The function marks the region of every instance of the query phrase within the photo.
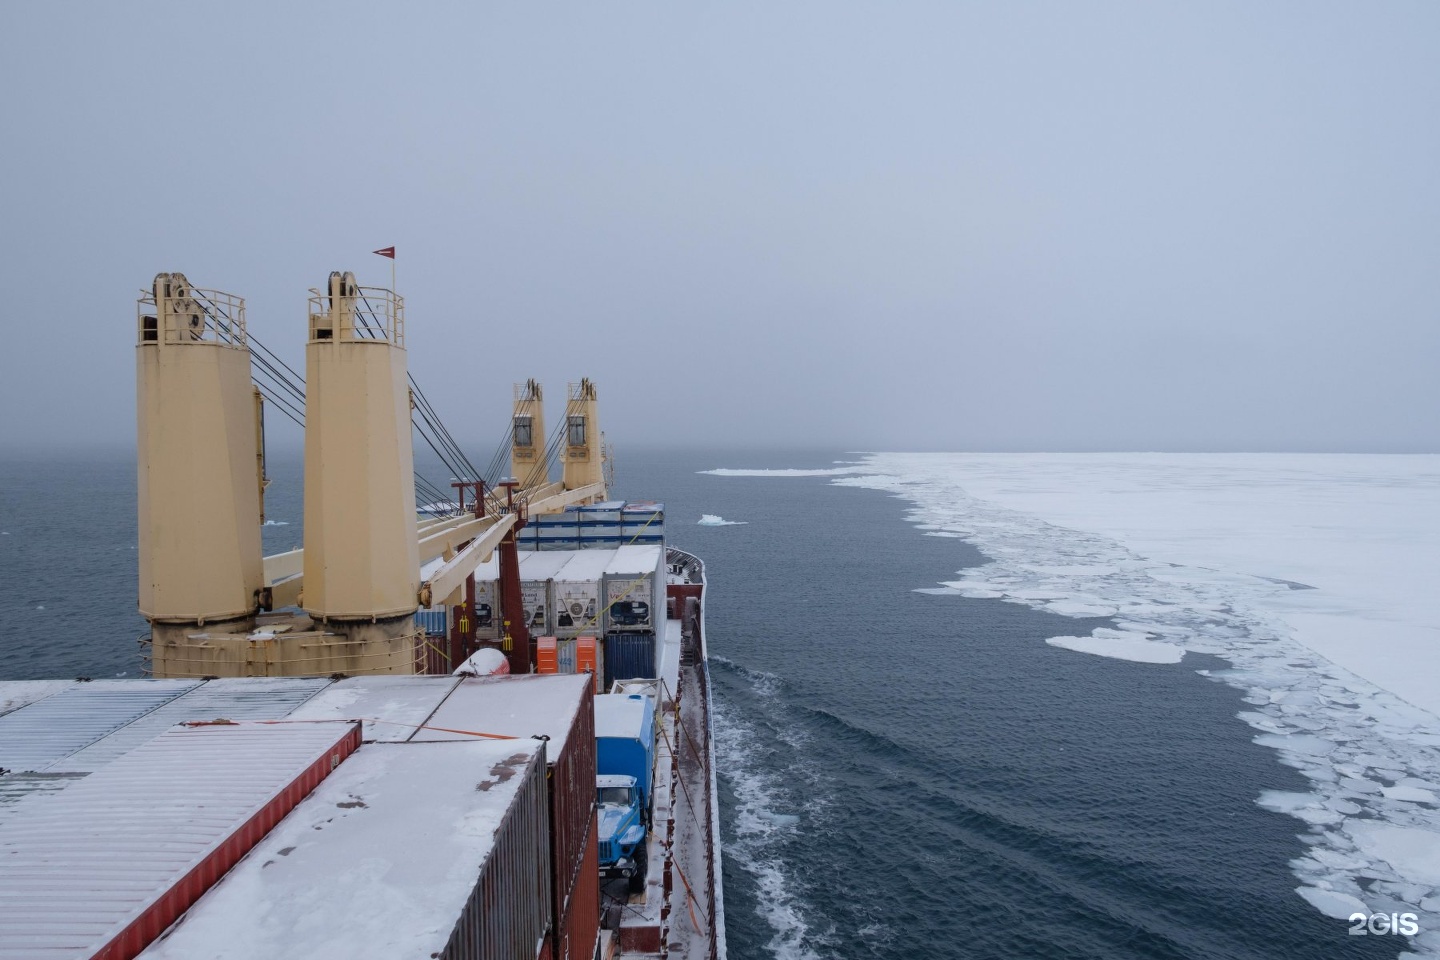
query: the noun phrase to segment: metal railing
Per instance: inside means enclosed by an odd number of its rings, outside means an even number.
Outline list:
[[[143,291],[137,302],[137,343],[155,343],[162,338],[165,344],[182,344],[203,343],[241,349],[248,349],[244,298],[228,293],[179,285],[175,293],[163,300],[168,309],[162,312],[153,291]]]
[[[341,301],[349,301],[351,308],[346,316],[342,313],[337,319],[330,294],[311,287],[309,301],[312,331],[318,329],[331,329],[330,338],[350,342],[387,342],[399,347],[404,347],[404,298],[386,288],[356,286],[353,297],[341,297]],[[338,327],[326,325],[338,319]]]

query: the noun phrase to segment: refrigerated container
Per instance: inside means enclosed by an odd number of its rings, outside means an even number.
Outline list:
[[[554,573],[552,599],[554,606],[554,631],[557,636],[571,638],[584,634],[596,634],[602,630],[601,589],[605,571],[614,550],[591,549],[572,552],[564,565]]]
[[[622,510],[621,537],[623,544],[650,545],[662,544],[664,539],[664,504],[653,501],[629,501]]]
[[[580,530],[577,513],[561,512],[550,514],[538,514],[530,517],[525,530],[532,532],[535,549],[543,551],[558,550],[573,550],[578,547]]]
[[[583,549],[608,548],[619,547],[622,543],[622,511],[627,502],[616,500],[596,504],[582,505],[574,508],[578,520],[579,546]]]
[[[662,622],[665,614],[665,575],[663,547],[655,545],[627,545],[617,549],[609,559],[604,574],[605,632],[654,632],[657,623]]]
[[[531,634],[555,635],[552,596],[551,588],[554,575],[568,562],[570,554],[554,552],[524,552],[519,554],[519,573],[522,609],[526,624]]]

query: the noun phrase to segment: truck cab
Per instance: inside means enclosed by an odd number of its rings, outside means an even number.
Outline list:
[[[646,870],[645,836],[645,817],[635,777],[625,775],[598,775],[597,780],[597,822],[600,868],[606,877],[623,877],[629,880],[633,891],[643,884]]]

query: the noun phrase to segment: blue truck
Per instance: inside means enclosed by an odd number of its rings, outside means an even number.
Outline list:
[[[654,699],[649,695],[617,693],[594,697],[597,758],[597,822],[600,870],[605,879],[626,878],[633,892],[644,887],[647,866],[646,837],[650,821],[656,731]]]

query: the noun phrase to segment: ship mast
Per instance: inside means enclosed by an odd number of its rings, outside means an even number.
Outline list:
[[[138,304],[137,401],[139,609],[152,625],[152,648],[157,674],[168,675],[168,662],[189,635],[214,628],[248,630],[266,599],[263,587],[260,534],[263,469],[256,445],[259,429],[243,300],[227,293],[193,288],[182,273],[160,273]]]
[[[243,300],[228,294],[193,289],[181,274],[161,274],[140,304],[137,360],[141,611],[150,621],[152,670],[158,677],[287,676],[425,672],[428,659],[414,616],[418,607],[462,604],[474,621],[475,570],[499,550],[504,619],[510,623],[501,640],[514,672],[529,672],[534,655],[520,608],[518,539],[527,517],[605,499],[605,458],[594,385],[587,378],[568,390],[565,424],[547,442],[540,386],[534,379],[517,389],[510,448],[513,477],[502,483],[503,497],[474,480],[473,510],[450,518],[417,520],[411,432],[415,399],[407,383],[403,300],[391,290],[358,286],[353,274],[336,271],[323,291],[311,290],[305,382],[294,389],[305,410],[305,546],[262,559],[259,533],[264,486],[263,405],[251,385]],[[565,479],[549,482],[549,464],[558,451]],[[421,563],[444,561],[422,582]]]

